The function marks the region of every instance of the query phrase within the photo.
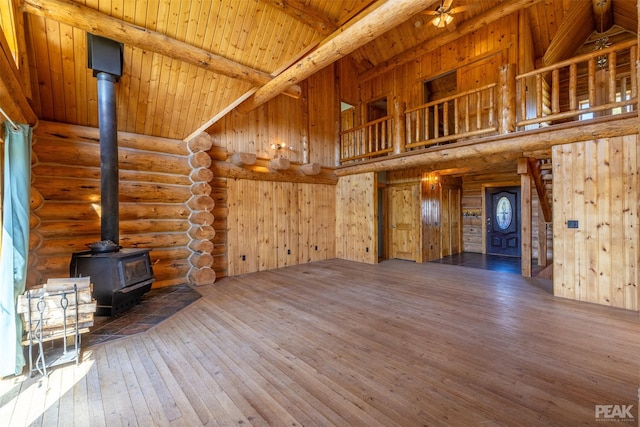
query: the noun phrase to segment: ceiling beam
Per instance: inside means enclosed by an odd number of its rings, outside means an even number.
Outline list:
[[[270,82],[273,77],[266,73],[243,65],[223,57],[169,37],[163,34],[117,19],[93,9],[69,0],[24,0],[24,11],[31,14],[46,17],[96,35],[108,38],[131,46],[150,51],[197,66],[206,70],[251,83],[257,86],[261,86]],[[283,92],[288,95],[296,98],[300,96],[301,90],[299,86],[290,85],[285,88]]]
[[[0,30],[0,107],[13,122],[29,124],[33,126],[37,123],[38,119],[27,99],[23,90],[21,81],[17,77],[19,74],[5,38],[4,33]],[[0,122],[4,122],[4,117],[0,116]]]
[[[577,126],[573,123],[560,124],[545,128],[525,132],[479,138],[470,141],[435,147],[376,158],[351,165],[345,165],[335,168],[335,173],[338,177],[343,176],[368,172],[375,172],[406,169],[416,167],[421,167],[427,170],[436,170],[474,165],[478,157],[492,163],[503,161],[511,161],[518,157],[523,157],[525,152],[546,150],[555,145],[565,144],[582,141],[593,140],[595,134],[600,138],[607,138],[617,136],[638,134],[638,118],[630,113],[624,119],[613,119],[609,117],[592,120],[588,123]]]
[[[594,26],[597,32],[604,33],[614,25],[613,8],[613,0],[592,0],[593,10],[593,16]]]
[[[338,26],[317,11],[307,6],[299,0],[260,0],[263,2],[271,5],[284,13],[289,15],[295,19],[312,28],[321,34],[327,36],[336,30]]]
[[[542,60],[543,67],[551,65],[568,58],[572,56],[594,30],[593,10],[591,2],[585,1],[576,1],[570,2],[571,7],[564,17],[561,24],[544,54]]]
[[[521,9],[527,8],[542,0],[507,0],[488,10],[484,13],[459,23],[454,31],[446,32],[439,36],[426,40],[410,49],[390,59],[379,64],[375,67],[360,74],[359,81],[368,81],[406,63],[435,50],[464,36],[480,29],[491,23],[496,21]]]
[[[357,22],[343,26],[321,43],[318,48],[277,76],[270,82],[258,89],[255,94],[239,107],[239,111],[249,111],[265,103],[279,94],[287,87],[305,79],[326,66],[345,56],[403,22],[436,2],[438,0],[389,0],[374,9],[368,9],[356,18]]]

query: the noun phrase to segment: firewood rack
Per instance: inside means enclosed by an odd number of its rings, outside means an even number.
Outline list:
[[[74,361],[78,364],[81,356],[80,335],[89,332],[89,327],[93,326],[93,319],[96,308],[96,301],[92,297],[92,286],[89,276],[80,278],[49,278],[43,286],[28,290],[23,294],[18,296],[18,311],[21,315],[24,330],[22,345],[28,345],[29,369],[31,377],[37,371],[46,376],[47,368],[61,364]],[[51,346],[45,350],[44,342],[51,342]],[[58,345],[53,341],[63,339],[62,345]]]
[[[32,377],[36,371],[47,377],[47,368],[75,361],[77,366],[80,358],[81,344],[79,325],[79,302],[77,285],[75,283],[72,289],[65,289],[53,292],[33,292],[29,290],[25,294],[28,308],[25,313],[26,341],[28,345],[29,373]],[[62,317],[61,328],[45,333],[44,329],[52,301],[54,301],[55,310],[59,310]],[[53,346],[50,350],[45,351],[43,343],[62,338],[62,348]],[[73,344],[68,346],[68,340],[73,336]]]

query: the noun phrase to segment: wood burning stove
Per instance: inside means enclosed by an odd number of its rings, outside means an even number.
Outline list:
[[[121,248],[118,243],[119,239],[119,188],[116,93],[115,86],[122,74],[123,44],[87,33],[88,67],[92,69],[98,83],[98,113],[100,136],[101,194],[101,241],[89,244],[90,251],[72,253],[70,272],[71,277],[90,276],[93,287],[93,295],[97,302],[97,314],[114,316],[139,301],[143,294],[149,291],[154,280],[148,249]]]
[[[139,302],[143,294],[150,290],[153,282],[155,281],[149,255],[149,249],[124,248],[114,252],[108,252],[98,253],[90,251],[85,251],[73,253],[70,268],[70,277],[81,277],[90,276],[93,287],[93,296],[97,301],[97,315],[107,315],[114,316]]]

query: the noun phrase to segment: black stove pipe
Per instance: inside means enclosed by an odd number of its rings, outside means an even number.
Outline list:
[[[117,125],[116,94],[115,84],[118,78],[110,73],[102,72],[96,74],[98,87],[98,109],[100,144],[101,184],[101,240],[110,240],[117,244],[119,243],[119,181],[118,158]]]

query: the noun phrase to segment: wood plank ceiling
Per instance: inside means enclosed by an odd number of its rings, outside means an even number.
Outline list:
[[[81,5],[123,22],[135,25],[168,38],[225,58],[268,75],[276,76],[320,44],[325,38],[372,5],[373,0],[195,0],[191,1],[161,0],[54,0],[59,4]],[[251,93],[254,85],[244,79],[230,77],[176,58],[181,53],[177,50],[174,57],[125,43],[124,58],[124,74],[117,86],[118,114],[118,130],[182,140]],[[31,107],[41,120],[97,127],[97,86],[86,61],[86,31],[49,17],[37,7],[45,0],[0,0],[0,22],[10,50],[16,57],[20,38],[12,11],[13,6],[24,9],[24,30],[31,85]],[[449,31],[429,24],[430,16],[419,14],[351,53],[361,73],[417,45]],[[527,6],[531,23],[536,57],[542,57],[571,7],[573,0],[543,0]],[[637,33],[636,0],[614,0],[615,24]],[[456,5],[475,4],[470,9],[456,15],[456,24],[477,17],[499,4],[515,0],[454,0]]]

